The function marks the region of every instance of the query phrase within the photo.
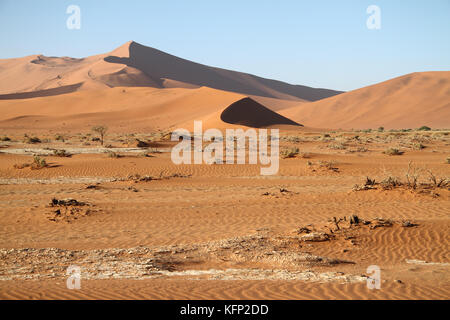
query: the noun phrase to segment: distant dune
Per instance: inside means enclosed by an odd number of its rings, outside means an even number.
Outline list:
[[[392,128],[412,128],[424,125],[436,128],[450,128],[450,71],[414,73],[346,93],[325,89],[319,89],[289,84],[252,75],[198,64],[131,41],[110,52],[81,59],[35,55],[21,58],[0,60],[0,128],[25,130],[34,129],[83,130],[91,125],[102,123],[111,125],[115,131],[168,129],[181,126],[190,129],[194,120],[203,120],[205,127],[223,128],[235,125],[252,127],[305,125],[310,128],[337,129]]]
[[[195,89],[173,88],[166,89],[148,88],[121,88],[94,90],[75,92],[68,94],[36,98],[12,100],[0,100],[0,127],[6,130],[29,130],[85,131],[98,124],[108,125],[112,131],[130,132],[160,130],[166,130],[180,128],[192,129],[194,120],[202,120],[204,128],[221,128],[245,125],[259,127],[266,125],[299,125],[274,112],[255,101],[240,94],[203,87]]]
[[[77,91],[82,85],[82,82],[77,84],[69,85],[48,89],[32,91],[28,92],[24,92],[0,95],[0,100],[10,100],[27,99],[41,97],[45,97],[70,93]]]
[[[450,71],[426,72],[410,74],[322,100],[293,107],[279,111],[282,115],[310,127],[357,129],[384,127],[388,129],[395,128],[415,128],[425,125],[435,128],[450,128]]]
[[[37,91],[49,94],[67,93],[69,91],[47,91],[45,90],[63,87],[72,91],[116,87],[188,88],[197,88],[203,86],[247,95],[251,95],[288,100],[314,101],[335,95],[342,92],[332,90],[311,88],[305,86],[293,85],[278,81],[266,79],[248,74],[211,67],[179,58],[155,49],[132,42],[128,42],[110,53],[79,59],[64,57],[48,57],[41,55],[35,55],[22,58],[0,60],[0,99],[9,99],[11,95],[3,95]],[[24,94],[24,98],[30,97]]]
[[[0,60],[0,126],[5,129],[24,130],[85,130],[96,124],[106,124],[116,131],[155,130],[165,130],[181,126],[191,128],[194,120],[204,120],[204,128],[211,127],[223,128],[230,126],[298,125],[275,112],[340,92],[329,90],[295,86],[242,73],[197,64],[133,42],[129,42],[109,53],[79,59],[38,55],[15,59]],[[223,113],[225,121],[220,117]]]

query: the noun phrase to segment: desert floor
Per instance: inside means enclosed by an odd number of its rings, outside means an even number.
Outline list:
[[[126,134],[109,134],[106,138],[107,147],[103,148],[86,133],[68,133],[61,136],[39,133],[40,143],[35,143],[21,133],[2,132],[0,155],[0,299],[450,299],[450,184],[442,179],[450,178],[450,133],[446,131],[376,132],[316,132],[299,130],[282,132],[280,170],[276,176],[260,176],[260,165],[173,165],[168,151],[173,144],[164,135]],[[69,290],[66,286],[66,270],[71,264],[81,267],[81,290]],[[367,286],[367,268],[372,264],[381,268],[381,288],[370,290]],[[33,169],[29,167],[35,154],[46,160],[46,167]],[[136,138],[155,141],[152,147],[138,148],[133,143]],[[71,156],[54,156],[53,149],[66,150]],[[404,154],[394,155],[384,153],[390,148],[398,148]],[[358,218],[357,223],[349,223],[355,214]]]

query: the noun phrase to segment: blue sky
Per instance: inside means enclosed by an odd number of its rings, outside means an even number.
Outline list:
[[[397,0],[375,1],[356,0],[278,1],[254,0],[227,1],[205,0],[140,1],[72,0],[0,0],[0,58],[9,58],[37,54],[79,57],[108,52],[130,40],[200,63],[254,74],[291,83],[342,90],[350,90],[382,81],[411,72],[435,70],[450,70],[450,0],[411,1]],[[73,4],[81,8],[81,30],[70,30],[66,27],[67,7]],[[369,30],[365,24],[369,16],[365,11],[369,5],[377,5],[381,10],[381,30]]]

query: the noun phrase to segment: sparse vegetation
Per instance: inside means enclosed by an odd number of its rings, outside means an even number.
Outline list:
[[[281,137],[281,140],[284,141],[290,142],[293,143],[298,143],[302,140],[297,136],[284,136],[286,137]]]
[[[450,180],[446,178],[441,178],[443,177],[437,178],[430,169],[426,171],[429,173],[429,179],[435,188],[445,188],[450,186]]]
[[[402,186],[402,182],[396,177],[392,176],[389,176],[382,180],[380,184],[381,186],[384,190],[388,190],[393,189],[397,187]]]
[[[407,181],[403,182],[400,178],[390,175],[389,175],[379,183],[378,183],[373,179],[366,177],[366,183],[362,186],[356,184],[353,188],[354,191],[377,189],[378,184],[383,190],[392,190],[398,188],[403,188],[420,193],[429,194],[433,196],[440,196],[432,191],[440,188],[442,189],[450,187],[450,179],[436,176],[431,170],[426,170],[429,176],[428,179],[423,182],[419,182],[423,169],[415,166],[410,161],[405,176]]]
[[[24,141],[25,143],[30,144],[41,143],[41,140],[37,137],[31,137],[26,134],[25,133],[24,139],[25,137]]]
[[[138,154],[140,155],[137,156],[144,157],[154,157],[154,156],[150,154],[152,153],[148,151],[144,151]]]
[[[417,184],[421,173],[421,169],[413,165],[411,161],[408,165],[408,169],[406,174],[407,184],[408,187],[414,189],[414,190],[417,189]]]
[[[48,167],[48,165],[45,159],[38,156],[34,156],[33,161],[32,163],[28,163],[16,164],[13,166],[15,169],[21,169],[29,167],[30,168],[33,170],[36,170]]]
[[[337,162],[335,161],[319,161],[318,164],[319,168],[324,168],[331,171],[335,172],[339,172],[339,168],[337,167],[336,166]]]
[[[412,149],[415,150],[421,150],[426,148],[427,147],[422,144],[422,143],[416,142],[418,143],[413,143],[411,146]]]
[[[66,150],[60,149],[62,150],[53,150],[54,156],[61,157],[71,157],[71,154],[67,153]]]
[[[5,136],[4,136],[0,138],[0,141],[5,142],[11,141],[11,139],[9,137]]]
[[[361,153],[369,151],[368,150],[368,149],[364,147],[358,147],[356,150],[356,152],[361,152]]]
[[[288,148],[290,149],[285,149],[280,152],[280,154],[283,159],[289,158],[293,158],[297,155],[299,154],[299,148]]]
[[[153,176],[147,175],[141,176],[141,175],[136,173],[136,174],[129,175],[127,178],[128,181],[141,182],[147,182],[157,180],[161,180],[175,178],[188,178],[192,176],[179,173],[175,173],[170,175],[164,175],[164,172],[161,171],[159,175],[160,176]]]
[[[336,142],[336,143],[329,144],[328,147],[328,148],[338,150],[345,150],[346,148],[345,144],[340,142]]]
[[[419,131],[431,131],[431,128],[427,126],[423,126],[417,129]]]
[[[113,151],[108,151],[107,153],[109,158],[119,158],[123,156]]]
[[[89,216],[95,212],[95,210],[92,210],[92,205],[88,203],[79,201],[75,199],[64,199],[60,200],[53,197],[49,205],[50,209],[46,214],[46,218],[51,221],[56,222],[65,222],[70,223],[80,218]]]
[[[31,165],[31,169],[41,169],[47,167],[48,165],[45,159],[38,156],[34,156],[33,163]]]
[[[397,155],[402,155],[404,152],[396,148],[389,148],[387,149],[383,152],[384,154],[392,156]]]
[[[53,197],[50,203],[50,206],[54,207],[55,206],[83,206],[88,205],[84,202],[81,202],[75,199],[67,199],[59,200]]]
[[[100,141],[102,146],[103,146],[104,142],[104,138],[108,129],[106,126],[94,126],[91,130],[96,133],[100,135],[99,140]],[[92,141],[99,141],[94,139],[93,137]]]
[[[365,187],[366,186],[374,186],[376,184],[376,180],[375,179],[371,179],[368,177],[366,177]]]
[[[65,138],[61,135],[57,135],[53,138],[57,141],[65,142]]]

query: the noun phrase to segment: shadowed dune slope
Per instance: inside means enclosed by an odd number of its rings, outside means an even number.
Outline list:
[[[388,129],[415,128],[425,125],[435,128],[450,128],[450,70],[440,72],[429,72],[413,73],[326,99],[289,108],[279,111],[282,115],[311,127],[352,129],[377,128],[382,126]]]
[[[248,95],[296,101],[314,101],[335,95],[342,92],[325,89],[320,89],[288,84],[283,82],[261,78],[253,75],[207,66],[176,57],[158,50],[130,41],[109,53],[92,56],[81,59],[65,57],[48,57],[41,55],[36,55],[13,59],[0,59],[0,95],[6,95],[2,99],[11,99],[11,94],[28,93],[19,98],[28,98],[47,95],[56,95],[78,90],[98,89],[116,87],[188,88],[198,88],[203,86]],[[72,91],[62,90],[47,91],[61,87],[70,88]],[[70,85],[81,84],[75,89]]]
[[[257,128],[279,125],[288,125],[301,126],[301,125],[272,111],[250,98],[247,97],[235,102],[223,111],[220,117],[223,122]]]
[[[0,95],[0,100],[6,100],[27,99],[39,97],[44,97],[57,95],[71,93],[76,91],[82,86],[82,82],[77,84],[69,85],[60,87],[42,90],[27,92],[8,94]]]
[[[318,89],[304,86],[292,85],[279,81],[261,78],[253,75],[207,66],[176,57],[153,48],[147,47],[134,42],[127,44],[129,54],[127,57],[111,56],[106,57],[104,61],[127,65],[142,71],[154,79],[169,79],[184,83],[207,87],[250,95],[255,95],[283,99],[302,99],[310,101],[314,101],[335,95],[342,92],[325,89]]]

